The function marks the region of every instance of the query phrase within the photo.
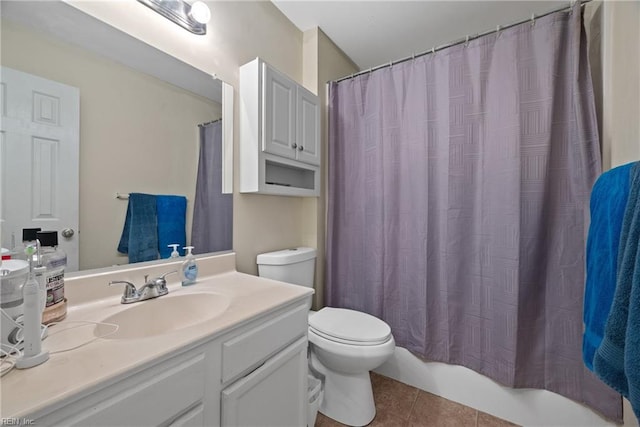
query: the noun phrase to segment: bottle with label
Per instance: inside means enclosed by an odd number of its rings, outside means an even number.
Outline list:
[[[182,285],[185,286],[195,284],[197,279],[198,269],[195,257],[192,253],[193,246],[188,246],[183,248],[183,249],[187,250],[186,259],[183,263],[181,268],[182,276]]]
[[[66,317],[67,309],[67,302],[64,296],[64,272],[67,261],[67,257],[65,252],[58,248],[58,236],[57,231],[41,231],[37,233],[37,238],[40,243],[40,258],[37,263],[47,268],[43,275],[46,288],[46,306],[43,313],[43,324],[60,321]]]

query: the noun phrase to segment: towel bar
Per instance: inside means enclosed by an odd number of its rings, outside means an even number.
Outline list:
[[[128,200],[129,198],[129,194],[127,193],[122,193],[116,192],[115,197],[116,199],[123,200]],[[188,202],[188,197],[187,200]]]

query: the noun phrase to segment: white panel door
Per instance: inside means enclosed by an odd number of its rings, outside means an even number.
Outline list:
[[[79,180],[79,89],[6,67],[0,67],[1,100],[0,151],[2,194],[1,222],[2,226],[1,238],[3,247],[11,248],[12,234],[17,244],[22,240],[22,228],[40,227],[44,230],[58,230],[59,247],[67,254],[67,271],[76,271],[78,266]],[[65,238],[61,232],[66,229],[73,230],[73,234]]]
[[[296,154],[295,128],[296,112],[296,83],[280,73],[263,64],[263,86],[264,90],[263,99],[263,151],[284,157],[295,158]]]
[[[302,87],[297,87],[297,159],[301,161],[315,165],[319,165],[321,152],[320,147],[320,109],[318,97]]]

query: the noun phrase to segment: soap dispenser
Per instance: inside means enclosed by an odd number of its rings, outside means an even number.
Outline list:
[[[183,263],[181,271],[182,273],[182,285],[185,286],[191,285],[196,283],[197,273],[198,275],[198,269],[195,257],[192,253],[193,246],[188,246],[183,248],[183,249],[187,250],[186,259]]]
[[[171,244],[167,246],[173,248],[173,250],[170,255],[170,258],[179,258],[180,256],[180,255],[177,249],[179,246],[179,244]]]

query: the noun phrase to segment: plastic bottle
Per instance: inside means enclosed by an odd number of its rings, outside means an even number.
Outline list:
[[[29,368],[40,364],[48,360],[49,356],[48,351],[42,352],[41,323],[42,312],[40,309],[40,286],[36,280],[34,271],[33,262],[34,258],[31,256],[36,251],[30,246],[26,251],[30,260],[29,264],[30,268],[28,278],[23,288],[23,336],[24,348],[22,357],[16,361],[16,367],[20,369]]]
[[[42,231],[37,233],[37,238],[40,242],[41,252],[38,264],[47,268],[43,275],[46,286],[46,306],[43,313],[43,323],[46,324],[62,320],[66,317],[67,307],[66,299],[64,296],[64,272],[67,261],[67,256],[62,250],[58,248],[58,236],[57,231]]]
[[[180,256],[179,251],[178,253],[177,249],[179,246],[179,244],[171,244],[167,246],[173,248],[173,250],[170,255],[170,258],[179,258]]]
[[[193,246],[188,246],[183,248],[183,249],[187,250],[186,259],[183,263],[181,271],[182,273],[182,285],[185,286],[195,284],[197,279],[198,269],[195,257],[192,253]]]

